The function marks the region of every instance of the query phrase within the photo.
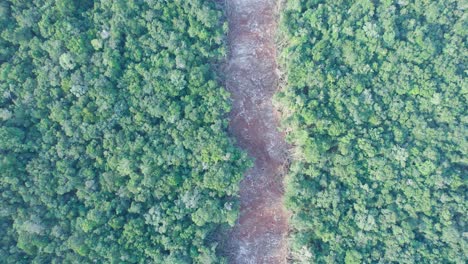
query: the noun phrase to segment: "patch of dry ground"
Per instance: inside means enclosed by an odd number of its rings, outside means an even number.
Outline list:
[[[231,263],[265,263],[269,264],[286,263],[287,252],[286,239],[288,228],[287,222],[288,216],[283,204],[283,177],[287,159],[287,151],[288,147],[284,140],[284,135],[278,131],[278,123],[277,114],[272,103],[272,96],[276,92],[278,84],[275,43],[274,39],[276,27],[276,0],[227,0],[228,17],[230,26],[228,38],[230,51],[228,63],[226,69],[226,85],[231,94],[233,102],[233,109],[231,113],[230,132],[237,140],[239,146],[248,151],[249,155],[255,159],[255,166],[247,172],[240,186],[240,198],[241,204],[240,219],[230,234],[226,247]]]

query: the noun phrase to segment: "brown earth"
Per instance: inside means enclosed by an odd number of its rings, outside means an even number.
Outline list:
[[[233,102],[233,109],[230,115],[231,120],[229,128],[230,133],[236,138],[239,146],[247,151],[255,161],[254,167],[248,171],[240,185],[240,200],[241,204],[240,217],[236,225],[227,238],[225,249],[231,263],[265,263],[269,264],[286,263],[287,254],[286,237],[288,229],[288,214],[283,205],[283,176],[286,168],[288,147],[284,140],[284,134],[278,131],[277,111],[273,108],[272,97],[278,86],[278,70],[276,62],[275,31],[277,27],[276,20],[276,0],[227,0],[228,19],[230,27],[228,36],[229,46],[229,59],[226,68],[226,85],[231,94]]]

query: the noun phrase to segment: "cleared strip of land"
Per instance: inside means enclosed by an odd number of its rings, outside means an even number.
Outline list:
[[[272,96],[276,92],[278,84],[276,57],[276,51],[274,39],[276,27],[276,1],[270,0],[232,0],[227,2],[229,25],[229,44],[230,52],[228,64],[226,69],[227,77],[227,88],[231,92],[233,101],[233,109],[231,113],[230,133],[237,139],[239,146],[248,151],[249,155],[255,159],[255,166],[247,172],[240,186],[240,194],[241,206],[240,219],[229,237],[228,248],[229,256],[231,263],[286,263],[287,252],[286,237],[288,228],[287,221],[288,216],[283,204],[283,179],[288,147],[284,140],[284,135],[278,131],[277,113],[272,104]]]

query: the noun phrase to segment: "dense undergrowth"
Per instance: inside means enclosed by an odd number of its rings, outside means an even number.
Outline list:
[[[466,219],[467,205],[465,180],[467,169],[467,84],[466,80],[467,50],[467,35],[466,2],[453,0],[424,1],[352,1],[286,0],[280,27],[282,48],[281,62],[287,78],[284,90],[276,96],[285,117],[282,127],[288,131],[288,140],[295,146],[294,159],[287,181],[286,204],[293,214],[290,246],[294,260],[299,263],[465,263],[467,254]]]
[[[232,197],[237,195],[238,183],[247,164],[246,156],[233,146],[225,132],[227,121],[224,114],[229,110],[228,93],[220,87],[213,66],[225,57],[224,37],[226,28],[220,7],[207,0],[136,1],[8,0],[0,2],[0,227],[0,263],[219,263],[224,261],[215,255],[216,245],[209,237],[220,225],[233,225],[237,217],[238,205]]]

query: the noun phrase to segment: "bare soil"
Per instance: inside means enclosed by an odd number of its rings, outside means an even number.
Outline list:
[[[248,171],[240,185],[240,196],[241,208],[239,220],[227,239],[224,251],[228,252],[228,256],[231,263],[266,263],[271,264],[286,263],[287,252],[286,239],[288,228],[288,214],[283,205],[283,178],[285,171],[287,159],[288,147],[284,140],[284,134],[278,131],[278,114],[272,103],[272,97],[278,86],[278,70],[276,62],[275,31],[277,27],[276,22],[276,0],[227,0],[228,19],[230,25],[228,38],[230,51],[228,63],[226,67],[226,85],[231,94],[233,106],[229,131],[237,140],[238,145],[247,151],[255,161],[254,167]]]

